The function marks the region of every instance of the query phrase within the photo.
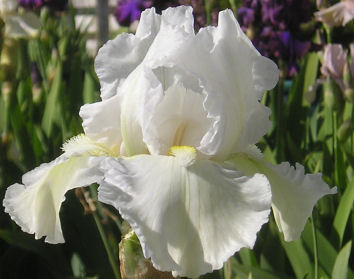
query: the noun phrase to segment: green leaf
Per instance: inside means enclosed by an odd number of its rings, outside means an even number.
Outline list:
[[[307,253],[300,239],[292,242],[285,242],[282,238],[282,244],[285,250],[292,267],[296,276],[296,278],[302,279],[303,278],[308,274],[312,274],[312,264],[308,254]]]
[[[17,105],[11,110],[11,126],[13,130],[16,145],[18,149],[20,156],[12,158],[16,163],[23,162],[27,169],[33,168],[35,163],[33,159],[34,157],[30,139],[26,127],[26,121],[24,116],[19,106]]]
[[[72,257],[71,258],[71,265],[73,273],[74,276],[77,277],[82,278],[84,277],[86,272],[85,271],[86,269],[84,264],[80,257],[77,253],[73,253]]]
[[[252,266],[258,266],[258,264],[255,256],[252,250],[246,248],[242,248],[238,253],[241,259],[243,264],[245,265]]]
[[[5,127],[7,126],[6,107],[6,106],[2,96],[0,96],[0,132],[1,132],[5,131]]]
[[[333,225],[338,235],[341,244],[342,242],[344,233],[350,213],[353,207],[354,199],[354,179],[353,179],[346,189],[341,197],[336,213],[334,220]]]
[[[307,92],[310,86],[314,84],[316,82],[317,76],[317,72],[319,61],[318,54],[316,53],[310,53],[307,58],[305,68],[303,88],[303,92]],[[303,101],[304,103],[304,98]]]
[[[348,263],[351,249],[351,245],[352,243],[350,240],[341,250],[338,255],[335,262],[332,273],[332,279],[347,279],[348,267]]]
[[[316,232],[317,239],[318,257],[319,265],[328,276],[330,276],[338,253],[322,232],[318,229]],[[302,238],[307,249],[313,257],[313,242],[312,231],[311,226],[307,223],[304,230],[302,234]],[[354,279],[354,275],[352,271],[348,268],[348,279]]]
[[[61,91],[62,67],[61,63],[58,62],[55,72],[55,76],[47,99],[42,120],[42,126],[45,133],[48,137],[52,134],[53,125],[57,117],[57,114],[59,114],[58,107],[59,96]]]
[[[16,94],[17,96],[17,100],[22,112],[26,114],[26,115],[30,115],[32,107],[32,93],[31,82],[29,77],[25,78],[27,79],[20,80],[19,85],[18,85]]]
[[[247,279],[251,277],[248,276],[253,276],[250,278],[257,279],[289,279],[291,278],[284,274],[279,274],[269,271],[258,268],[258,267],[243,265],[239,263],[233,258],[230,259],[231,266],[231,270],[233,275],[237,275],[238,277],[237,278]]]
[[[92,71],[89,71],[85,73],[85,75],[83,89],[83,99],[84,103],[92,103],[96,101],[97,101],[98,97],[97,90],[98,92],[98,86],[97,81],[93,76],[91,72]]]

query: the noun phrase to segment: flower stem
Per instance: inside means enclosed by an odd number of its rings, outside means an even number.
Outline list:
[[[109,245],[108,240],[102,225],[98,216],[97,212],[96,211],[92,213],[93,216],[97,227],[104,245],[106,251],[108,256],[109,261],[115,277],[115,279],[121,279],[120,274],[117,267],[117,262],[115,257]]]
[[[351,133],[351,146],[352,154],[354,154],[354,133]],[[353,122],[354,119],[354,106],[353,104],[352,110],[352,114],[351,118]]]
[[[280,78],[276,91],[274,92],[276,95],[274,115],[276,122],[276,158],[278,162],[280,162],[284,161],[284,147],[283,142],[284,144],[283,125],[283,117],[284,119],[283,111],[284,107],[283,102],[283,97],[284,91],[283,93],[284,85],[284,79]]]
[[[231,279],[231,268],[230,261],[227,261],[224,265],[224,279]]]
[[[314,218],[312,214],[311,220],[312,228],[313,241],[314,257],[314,279],[318,279],[318,254],[317,239],[316,230],[314,222]]]
[[[335,184],[341,186],[340,183],[339,173],[338,168],[338,147],[337,136],[338,124],[337,113],[335,112],[332,113],[333,125],[333,147],[334,165],[334,180]]]

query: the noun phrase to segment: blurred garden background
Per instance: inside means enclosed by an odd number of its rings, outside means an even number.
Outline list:
[[[82,132],[79,109],[83,104],[98,101],[100,86],[94,70],[94,58],[100,46],[122,32],[134,32],[141,13],[146,8],[155,7],[158,12],[168,7],[182,5],[193,5],[196,31],[207,25],[216,25],[218,12],[227,8],[233,11],[241,26],[261,54],[273,59],[281,70],[280,80],[274,90],[265,93],[262,102],[271,108],[273,127],[258,146],[264,153],[268,161],[279,163],[284,161],[299,162],[311,173],[321,172],[328,185],[338,187],[338,194],[326,196],[316,206],[300,239],[293,242],[285,242],[273,219],[260,230],[254,250],[243,249],[228,261],[223,269],[200,277],[212,279],[262,279],[313,278],[354,279],[354,256],[352,245],[354,230],[353,202],[354,198],[354,126],[354,1],[310,0],[170,0],[72,0],[0,0],[0,200],[2,201],[7,187],[21,180],[22,175],[42,163],[51,161],[61,154],[61,145],[69,138]],[[50,245],[23,232],[1,208],[0,213],[0,278],[152,278],[173,278],[166,274],[152,273],[149,264],[143,257],[135,236],[121,240],[129,229],[114,208],[97,202],[96,185],[69,191],[60,213],[66,244]]]

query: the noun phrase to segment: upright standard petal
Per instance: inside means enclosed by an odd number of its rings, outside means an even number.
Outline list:
[[[65,198],[65,192],[76,187],[85,186],[95,182],[99,182],[102,178],[102,175],[98,168],[98,166],[103,157],[91,157],[87,156],[66,158],[64,155],[49,163],[43,164],[37,168],[25,174],[22,179],[23,184],[13,184],[7,189],[3,203],[6,212],[10,214],[11,218],[26,232],[35,234],[36,239],[46,236],[45,241],[49,243],[60,243],[64,242],[59,217],[59,212],[61,204]]]
[[[189,7],[182,6],[174,9],[168,9],[162,12],[160,29],[144,60],[127,78],[118,89],[118,93],[123,96],[122,102],[121,119],[122,135],[126,151],[129,156],[148,152],[144,133],[147,132],[146,124],[150,123],[157,106],[164,98],[165,84],[158,79],[156,72],[153,72],[160,66],[173,66],[164,64],[165,58],[172,55],[172,53],[178,52],[182,44],[189,40],[194,35],[192,9]]]
[[[227,10],[219,13],[218,27],[202,28],[194,38],[185,43],[179,53],[169,58],[176,66],[198,79],[205,95],[204,107],[208,113],[208,117],[214,120],[214,124],[204,136],[198,149],[205,154],[214,156],[220,159],[224,159],[231,153],[246,150],[248,145],[256,143],[268,130],[271,124],[269,120],[270,110],[258,102],[263,90],[274,88],[278,78],[279,72],[275,64],[268,59],[261,56],[240,28],[231,11]]]
[[[160,27],[160,16],[155,13],[155,9],[153,8],[142,12],[139,25],[135,35],[126,33],[119,35],[113,40],[107,42],[99,51],[95,60],[95,69],[101,84],[101,95],[102,99],[106,99],[116,94],[117,88],[124,80],[143,60]]]
[[[80,108],[80,115],[83,121],[82,125],[86,135],[94,141],[94,142],[102,144],[107,147],[111,150],[118,154],[122,143],[121,124],[121,101],[122,97],[118,94],[108,99],[103,100],[103,101],[85,105]]]
[[[292,167],[288,162],[284,162],[279,165],[275,166],[265,162],[260,158],[253,158],[246,154],[236,154],[229,162],[237,169],[242,171],[246,175],[252,175],[256,173],[262,173],[266,175],[270,182],[272,193],[272,206],[273,212],[278,228],[284,235],[285,241],[292,241],[299,238],[308,218],[311,216],[313,208],[319,199],[328,194],[335,194],[337,191],[336,187],[330,189],[326,183],[321,179],[321,174],[305,174],[303,165],[296,164],[296,168]]]
[[[204,108],[203,104],[205,96],[201,93],[193,91],[189,88],[185,88],[181,82],[178,81],[172,85],[165,91],[163,99],[157,104],[150,122],[145,124],[143,128],[144,140],[149,148],[150,154],[158,154],[167,155],[170,147],[178,145],[183,146],[194,146],[198,148],[203,137],[213,124],[212,119],[207,117],[207,112]],[[167,68],[165,71],[169,71]]]
[[[124,159],[107,159],[102,163],[105,174],[105,179],[99,188],[99,200],[112,205],[119,210],[123,218],[129,222],[136,233],[141,243],[145,257],[151,259],[154,266],[161,271],[172,271],[174,276],[182,276],[195,277],[221,267],[226,260],[242,247],[253,247],[257,233],[263,224],[268,221],[268,215],[270,210],[271,196],[268,181],[265,176],[258,174],[252,177],[243,176],[237,171],[222,166],[211,161],[196,159],[196,150],[191,147],[174,147],[170,150],[173,156],[147,155],[134,156]]]

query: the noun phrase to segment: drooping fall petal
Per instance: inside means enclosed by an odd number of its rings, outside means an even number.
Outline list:
[[[125,220],[129,222],[136,233],[141,243],[145,257],[151,259],[154,266],[161,271],[172,271],[174,276],[182,276],[195,277],[221,267],[226,260],[237,251],[243,247],[253,247],[257,233],[261,227],[268,219],[271,197],[268,181],[263,175],[257,174],[251,177],[242,176],[239,172],[208,160],[202,160],[196,159],[195,149],[191,147],[176,147],[171,149],[174,156],[148,155],[141,155],[120,159],[108,159],[104,161],[103,166],[105,178],[99,189],[99,200],[112,205],[118,209]]]
[[[260,157],[256,158],[245,154],[235,154],[229,162],[237,169],[242,171],[246,175],[252,175],[256,173],[261,173],[267,176],[271,186],[272,196],[272,206],[273,212],[278,228],[284,235],[285,241],[292,241],[298,239],[305,226],[307,219],[311,216],[313,208],[319,199],[328,194],[335,194],[337,191],[336,187],[330,189],[328,185],[323,181],[320,174],[305,174],[304,168],[301,164],[296,164],[296,168],[291,166],[287,161],[275,166],[262,160]]]
[[[17,183],[12,185],[7,189],[3,203],[6,212],[10,214],[11,218],[20,226],[22,230],[28,233],[35,234],[36,240],[44,236],[47,243],[60,243],[64,242],[59,217],[59,212],[61,204],[65,198],[64,196],[67,191],[76,187],[86,186],[95,182],[99,182],[102,178],[102,173],[99,171],[98,166],[103,157],[95,157],[85,156],[68,158],[63,155],[50,163],[43,164],[31,171],[25,174],[22,179],[22,184]]]

